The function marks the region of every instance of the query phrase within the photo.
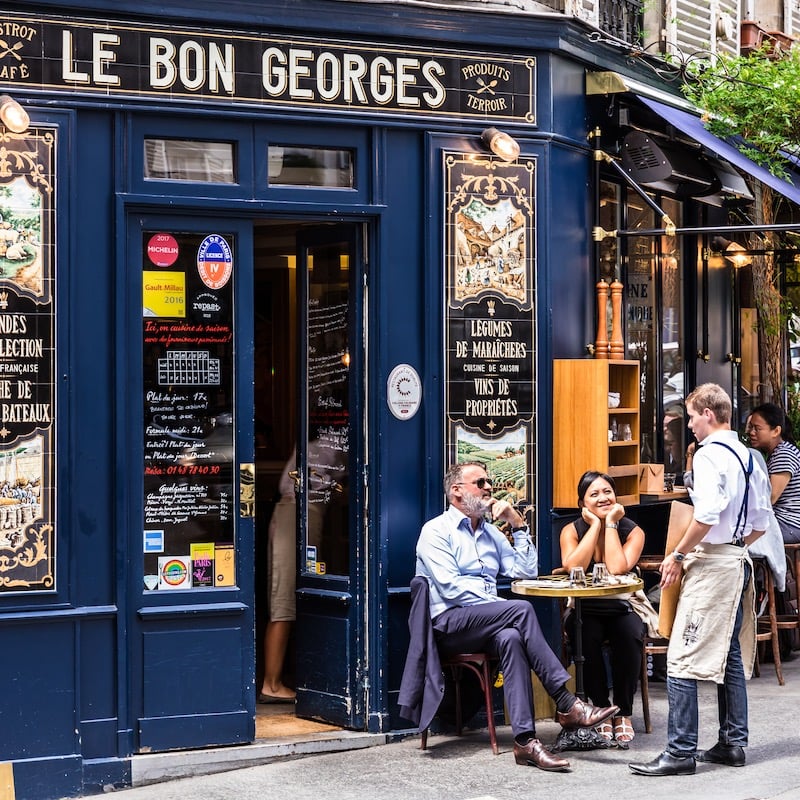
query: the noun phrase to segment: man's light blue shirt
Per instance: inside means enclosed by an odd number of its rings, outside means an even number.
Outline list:
[[[427,577],[430,585],[430,610],[432,619],[450,608],[504,600],[497,595],[497,575],[503,575],[512,578],[535,578],[538,574],[538,555],[527,528],[513,534],[514,547],[494,524],[484,521],[473,532],[469,518],[451,504],[445,513],[427,522],[423,527],[416,548],[416,574]]]

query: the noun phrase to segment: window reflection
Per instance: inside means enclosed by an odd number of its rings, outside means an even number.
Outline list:
[[[676,236],[664,236],[658,241],[661,271],[661,373],[663,378],[662,399],[664,413],[663,424],[663,462],[667,473],[675,473],[677,484],[681,486],[688,432],[684,401],[686,390],[684,377],[684,339],[683,274],[679,241]],[[677,201],[663,197],[660,206],[677,225],[681,225],[682,205]]]
[[[680,240],[676,237],[629,236],[619,241],[610,237],[600,244],[600,275],[609,283],[620,270],[625,290],[625,326],[626,358],[640,361],[641,376],[640,393],[640,460],[647,463],[664,463],[666,472],[676,472],[676,480],[680,483],[687,440],[684,400],[684,295]],[[607,230],[622,228],[627,230],[650,229],[658,227],[655,212],[633,189],[619,187],[610,181],[601,185],[599,224]],[[655,197],[657,204],[680,226],[682,215],[682,203],[669,198]]]
[[[268,181],[270,185],[340,188],[354,188],[354,161],[352,151],[328,148],[310,147],[295,147],[270,145],[268,149]]]
[[[213,183],[235,183],[234,158],[234,143],[168,139],[144,139],[144,178],[151,180],[168,180]]]

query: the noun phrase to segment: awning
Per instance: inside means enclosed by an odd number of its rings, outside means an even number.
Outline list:
[[[739,169],[765,184],[800,206],[800,188],[789,182],[777,177],[763,167],[754,162],[732,145],[709,132],[698,117],[678,109],[640,95],[636,96],[646,106],[683,133],[729,162]]]

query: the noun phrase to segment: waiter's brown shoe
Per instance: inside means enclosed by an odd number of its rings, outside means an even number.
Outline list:
[[[570,769],[569,761],[559,757],[548,751],[540,741],[534,738],[529,741],[524,746],[514,742],[514,755],[516,763],[520,765],[534,766],[545,771],[566,771]]]
[[[558,722],[566,729],[571,730],[583,727],[593,727],[619,713],[619,707],[614,705],[609,707],[603,708],[594,707],[578,698],[575,702],[570,710],[566,713],[558,712],[557,717]]]

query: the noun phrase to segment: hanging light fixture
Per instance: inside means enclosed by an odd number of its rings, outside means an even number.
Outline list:
[[[711,239],[710,246],[712,251],[721,253],[724,257],[732,263],[735,268],[741,268],[752,264],[752,259],[743,246],[737,243],[720,236],[716,236]]]
[[[514,161],[520,155],[520,146],[518,142],[508,134],[499,130],[493,126],[484,130],[481,135],[481,141],[484,147],[503,160],[509,162]]]
[[[15,133],[23,133],[28,129],[30,122],[29,116],[20,103],[8,95],[3,94],[0,98],[0,120],[7,129]]]

